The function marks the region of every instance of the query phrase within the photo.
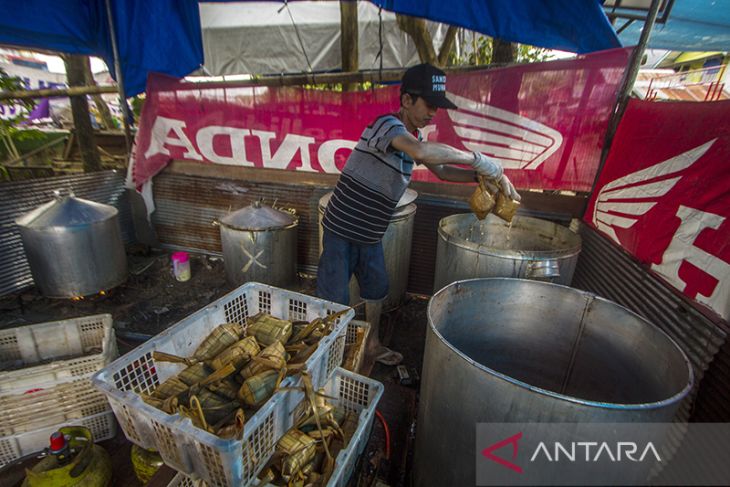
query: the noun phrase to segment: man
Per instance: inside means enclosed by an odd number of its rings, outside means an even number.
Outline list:
[[[382,301],[388,294],[388,281],[383,252],[382,239],[398,201],[409,184],[414,164],[422,164],[443,180],[458,182],[474,182],[478,173],[493,180],[505,194],[518,201],[520,197],[498,163],[482,154],[463,151],[444,144],[422,141],[419,130],[429,124],[439,108],[457,108],[446,96],[446,77],[443,71],[428,64],[420,64],[407,70],[402,79],[399,112],[381,116],[365,129],[345,166],[323,217],[323,250],[319,263],[317,281],[317,293],[321,298],[349,305],[349,282],[353,272],[358,280],[361,296],[366,301],[366,318],[371,327],[367,351],[368,356],[388,365],[397,365],[403,357],[381,345],[378,335]],[[454,165],[471,165],[473,170],[459,168]]]

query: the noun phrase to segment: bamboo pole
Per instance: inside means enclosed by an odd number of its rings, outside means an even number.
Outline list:
[[[209,88],[235,86],[239,87],[290,86],[298,86],[312,84],[360,83],[367,82],[375,83],[400,81],[405,69],[400,68],[383,69],[382,76],[379,70],[371,70],[348,73],[307,73],[265,76],[258,76],[254,79],[231,82],[230,81],[190,82],[186,84],[192,88]],[[113,86],[86,86],[58,89],[26,90],[0,92],[0,100],[54,97],[79,96],[98,93],[118,93],[118,89]],[[462,66],[442,69],[447,73],[453,74],[494,68],[499,66]]]
[[[44,98],[49,97],[83,96],[88,95],[106,93],[117,93],[118,89],[114,86],[76,86],[67,88],[51,89],[21,90],[17,91],[4,91],[0,92],[0,100],[15,99]]]

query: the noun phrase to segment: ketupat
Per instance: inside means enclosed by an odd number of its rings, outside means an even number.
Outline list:
[[[310,463],[314,458],[316,451],[316,440],[310,436],[296,429],[290,429],[278,442],[276,448],[283,456],[280,470],[283,478],[288,481],[302,469],[306,465]]]
[[[238,399],[247,406],[252,407],[259,407],[270,398],[273,394],[283,375],[279,371],[273,370],[267,370],[247,379],[240,388],[238,394]]]
[[[228,347],[214,358],[210,362],[212,368],[216,370],[222,369],[225,365],[232,364],[237,370],[241,367],[253,357],[257,355],[261,350],[256,340],[253,336],[249,336]]]
[[[281,342],[277,341],[264,349],[241,368],[240,375],[244,380],[266,370],[272,369],[279,370],[286,366],[286,360],[287,354],[285,349]]]
[[[284,345],[289,339],[292,332],[292,322],[287,320],[280,319],[266,313],[260,313],[247,319],[247,323],[246,334],[250,336],[254,336],[259,343],[264,346],[269,346],[276,341],[280,341]]]
[[[226,323],[215,328],[203,341],[197,348],[193,355],[194,359],[201,361],[211,360],[227,348],[240,340],[242,333],[242,326],[238,323]]]

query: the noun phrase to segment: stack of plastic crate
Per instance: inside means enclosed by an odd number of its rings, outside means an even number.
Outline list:
[[[296,321],[309,321],[342,311],[348,307],[302,294],[254,282],[249,282],[176,324],[111,364],[94,376],[94,385],[105,393],[127,438],[142,447],[157,450],[166,464],[183,473],[205,481],[211,486],[239,487],[253,480],[273,453],[276,443],[291,426],[292,410],[287,395],[277,393],[245,422],[243,440],[225,440],[194,426],[189,419],[176,414],[168,415],[144,402],[139,394],[149,394],[164,380],[178,373],[186,366],[167,362],[158,362],[153,359],[153,352],[158,351],[180,356],[189,356],[215,327],[223,323],[238,322],[245,328],[247,317],[266,312],[278,318]],[[333,331],[321,340],[316,350],[305,363],[305,369],[311,377],[315,388],[322,388],[332,376],[342,360],[348,324],[354,315],[354,310],[350,310],[336,321]],[[301,385],[301,377],[296,375],[285,379],[281,387],[295,387]]]
[[[0,330],[0,465],[6,464],[20,457],[40,451],[48,445],[50,434],[63,425],[82,425],[88,427],[97,441],[113,437],[117,431],[114,416],[107,399],[92,386],[91,377],[118,356],[111,315],[103,314]]]

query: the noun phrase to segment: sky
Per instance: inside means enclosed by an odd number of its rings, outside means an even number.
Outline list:
[[[59,56],[47,55],[38,53],[36,56],[47,63],[50,72],[59,73],[65,73],[65,68],[63,60]],[[96,73],[107,70],[106,63],[100,59],[95,57],[91,57],[91,68],[93,73]]]

